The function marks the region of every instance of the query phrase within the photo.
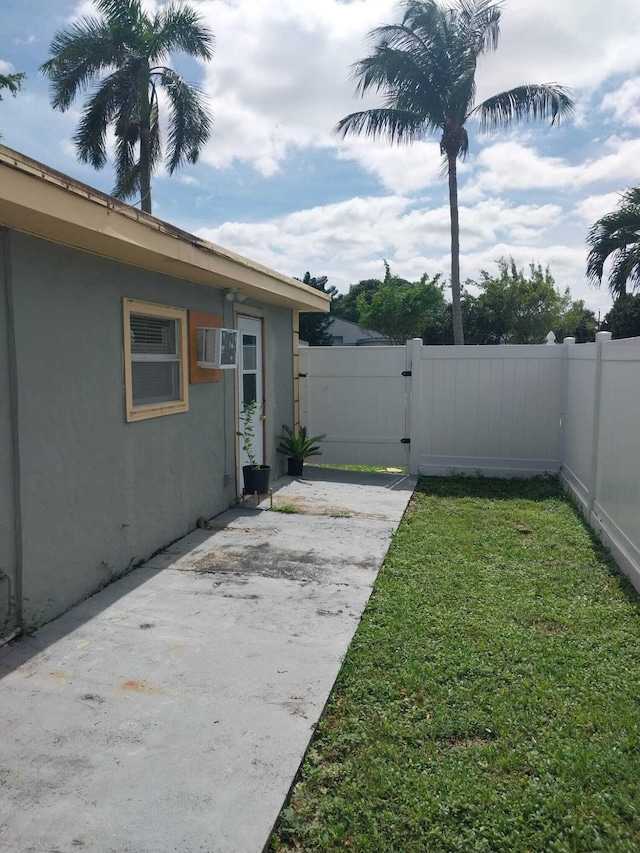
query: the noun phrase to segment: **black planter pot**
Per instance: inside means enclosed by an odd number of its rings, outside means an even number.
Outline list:
[[[260,495],[268,494],[269,490],[270,476],[270,466],[262,465],[256,469],[249,465],[242,468],[243,473],[244,487],[243,494],[248,495],[256,493]]]
[[[287,473],[289,476],[298,477],[302,476],[304,463],[304,459],[297,459],[289,457],[287,460]]]

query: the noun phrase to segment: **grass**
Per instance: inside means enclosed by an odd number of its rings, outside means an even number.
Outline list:
[[[563,853],[640,850],[640,631],[639,599],[551,480],[431,479],[422,480],[394,540],[290,799],[271,842],[271,851],[353,851],[376,853]]]
[[[301,511],[299,507],[294,504],[290,503],[274,503],[270,510],[270,511],[277,512],[284,514],[299,514]]]
[[[404,469],[400,468],[396,468],[390,469],[386,467],[367,465],[339,464],[327,464],[317,463],[305,463],[309,467],[327,468],[329,469],[344,470],[379,473],[387,473],[392,470],[395,473],[404,473]]]

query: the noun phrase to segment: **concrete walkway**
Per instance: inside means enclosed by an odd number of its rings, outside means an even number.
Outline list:
[[[361,616],[393,532],[401,518],[416,482],[408,477],[310,469],[304,480],[278,480],[275,504],[295,504],[302,513],[290,515],[246,508],[231,510],[213,520],[214,529],[195,533],[34,634],[0,649],[0,851],[54,853],[255,853],[262,851],[297,770]]]

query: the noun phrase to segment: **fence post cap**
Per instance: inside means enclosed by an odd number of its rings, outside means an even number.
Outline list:
[[[563,343],[569,345],[576,344],[576,338],[571,336],[568,336],[563,339]]]
[[[546,339],[546,344],[549,345],[554,345],[556,342],[556,337],[555,332],[551,331],[547,334]]]
[[[612,340],[612,333],[608,331],[601,331],[596,333],[596,342],[603,342]]]

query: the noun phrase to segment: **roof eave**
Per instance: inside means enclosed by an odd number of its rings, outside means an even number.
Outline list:
[[[304,311],[328,312],[331,297],[302,283],[197,237],[132,207],[0,145],[0,224],[49,240],[139,267],[217,288],[236,288],[248,298]]]

